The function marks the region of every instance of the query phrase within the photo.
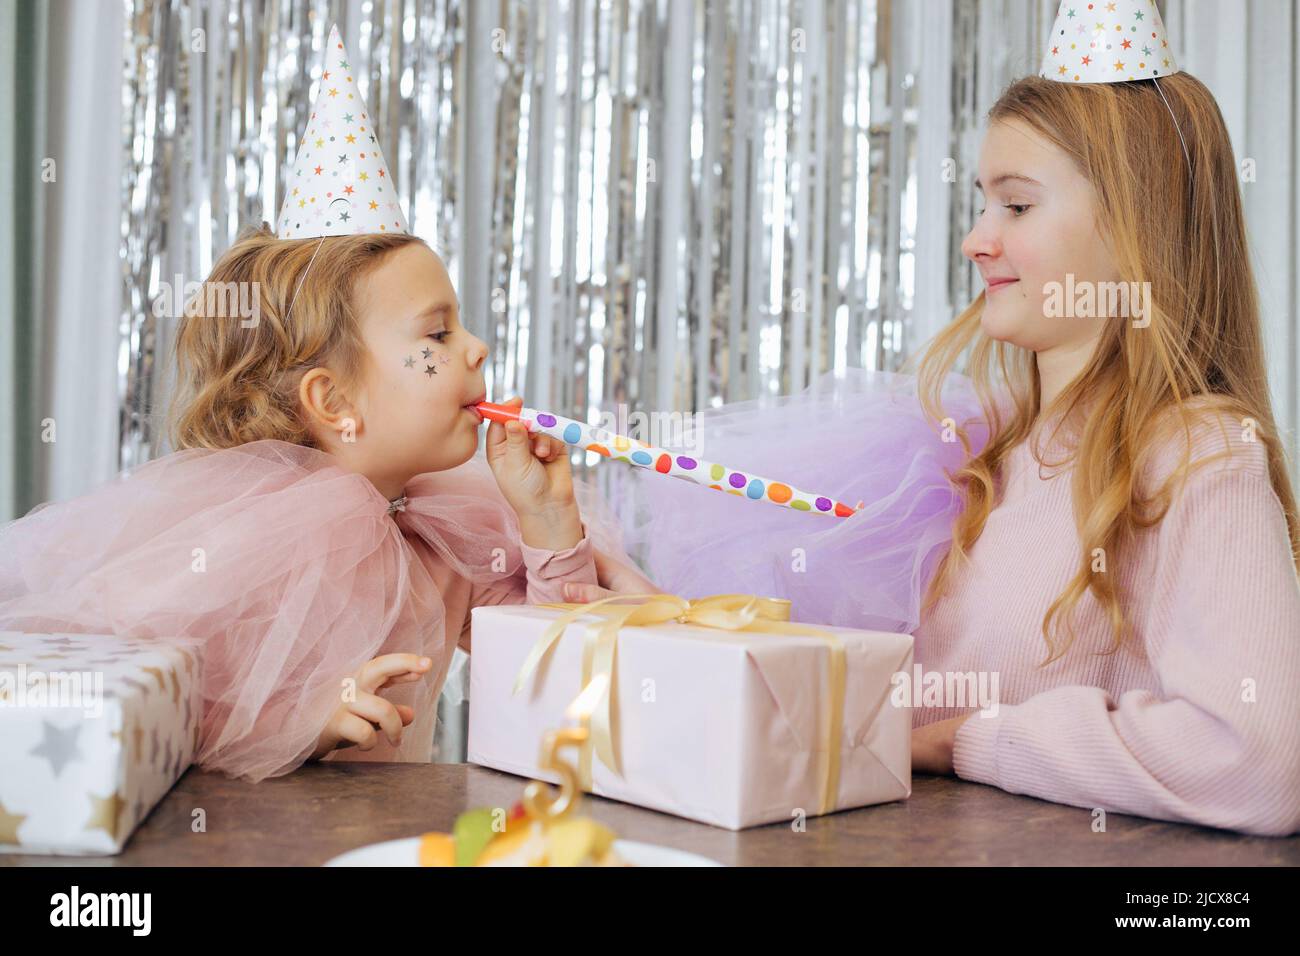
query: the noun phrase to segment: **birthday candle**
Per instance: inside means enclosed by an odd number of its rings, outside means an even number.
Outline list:
[[[474,406],[485,418],[504,423],[510,420],[519,420],[531,431],[541,432],[564,443],[639,467],[753,500],[761,500],[799,511],[845,517],[855,514],[857,509],[829,497],[805,492],[785,483],[775,481],[747,472],[681,454],[558,415],[526,407],[517,408],[484,402]]]

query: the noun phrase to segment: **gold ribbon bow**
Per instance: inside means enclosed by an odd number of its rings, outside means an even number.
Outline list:
[[[622,627],[647,627],[676,622],[735,632],[815,637],[824,641],[830,650],[828,665],[830,694],[820,715],[822,723],[821,814],[833,810],[838,789],[845,683],[845,655],[843,643],[835,633],[820,628],[790,622],[791,601],[734,593],[689,600],[670,594],[618,595],[586,604],[556,603],[538,605],[568,612],[551,624],[530,650],[516,678],[512,694],[517,694],[568,626],[582,616],[593,615],[602,619],[588,626],[583,654],[581,687],[586,687],[595,676],[606,675],[606,687],[591,717],[591,737],[580,753],[579,777],[584,790],[591,790],[591,755],[593,747],[600,762],[621,776],[616,750],[615,710],[610,706],[614,693],[614,659],[618,633]]]

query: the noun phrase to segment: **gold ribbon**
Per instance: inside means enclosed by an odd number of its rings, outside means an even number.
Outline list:
[[[517,694],[568,626],[582,616],[593,615],[601,619],[588,626],[583,650],[581,687],[587,687],[592,679],[605,674],[607,685],[591,716],[591,737],[580,754],[579,775],[583,790],[591,790],[591,754],[593,749],[602,763],[621,776],[616,745],[616,710],[612,705],[614,694],[614,660],[618,633],[622,627],[648,627],[675,622],[740,633],[763,633],[787,636],[804,636],[822,639],[829,648],[828,673],[830,694],[819,715],[822,724],[818,738],[823,742],[821,777],[821,814],[833,810],[838,789],[845,683],[845,656],[843,643],[835,633],[820,628],[790,622],[791,601],[743,594],[725,594],[690,600],[669,594],[618,595],[586,604],[552,603],[538,606],[567,611],[534,644],[519,671],[512,693]]]

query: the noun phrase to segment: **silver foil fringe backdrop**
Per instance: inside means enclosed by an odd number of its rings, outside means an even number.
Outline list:
[[[825,371],[850,366],[896,369],[918,344],[948,321],[976,290],[958,245],[973,216],[972,180],[982,116],[1005,81],[1034,69],[1054,0],[715,0],[119,0],[125,4],[123,288],[120,353],[121,465],[130,468],[167,450],[158,422],[170,396],[173,317],[155,318],[151,304],[168,283],[201,281],[243,227],[276,221],[286,176],[315,93],[330,24],[339,22],[412,229],[442,254],[457,285],[466,326],[490,343],[489,395],[522,394],[533,405],[583,419],[618,410],[680,411],[798,391]]]

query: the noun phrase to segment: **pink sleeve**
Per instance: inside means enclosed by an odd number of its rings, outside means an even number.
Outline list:
[[[595,565],[593,543],[584,522],[582,539],[572,548],[556,551],[534,548],[520,541],[523,563],[523,573],[505,580],[485,585],[476,585],[471,592],[470,607],[497,604],[532,604],[564,602],[563,584],[567,582],[598,584]]]
[[[954,769],[959,777],[1062,803],[1268,835],[1287,835],[1300,830],[1300,592],[1283,511],[1264,471],[1236,468],[1193,474],[1159,528],[1160,565],[1149,584],[1157,594],[1143,627],[1151,663],[1159,678],[1159,691],[1132,690],[1115,701],[1102,687],[1062,686],[1000,709],[995,717],[972,716],[959,726],[954,745]]]

